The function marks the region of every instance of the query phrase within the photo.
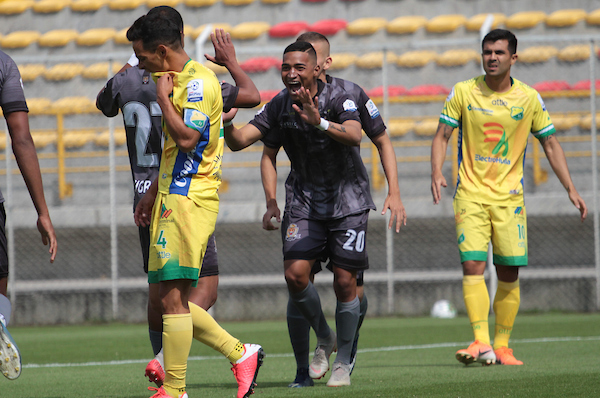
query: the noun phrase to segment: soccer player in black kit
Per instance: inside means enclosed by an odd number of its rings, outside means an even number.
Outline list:
[[[308,372],[311,378],[321,378],[329,369],[329,357],[333,351],[338,351],[327,386],[350,385],[351,352],[360,314],[356,273],[368,268],[366,241],[368,214],[375,206],[371,197],[367,172],[361,160],[359,147],[362,136],[360,117],[355,101],[342,88],[317,80],[320,73],[315,50],[310,43],[299,41],[288,46],[284,52],[281,74],[285,89],[264,106],[248,125],[237,130],[229,121],[225,123],[225,139],[231,150],[241,150],[261,138],[265,146],[260,164],[267,206],[263,221],[264,229],[274,229],[269,225],[273,216],[279,221],[279,210],[276,200],[276,155],[282,146],[291,162],[291,170],[286,182],[286,206],[281,227],[282,233],[285,275],[291,302],[306,319],[317,335],[318,346]],[[337,298],[336,319],[337,336],[327,323],[323,314],[318,294],[309,277],[314,263],[328,258],[334,275],[334,289]]]

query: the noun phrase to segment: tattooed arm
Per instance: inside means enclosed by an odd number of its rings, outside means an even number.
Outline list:
[[[453,127],[443,123],[439,123],[436,134],[432,142],[431,155],[431,166],[432,170],[431,179],[431,190],[434,204],[438,204],[441,199],[441,187],[447,187],[447,183],[442,173],[443,164],[445,160],[448,143],[454,129]]]

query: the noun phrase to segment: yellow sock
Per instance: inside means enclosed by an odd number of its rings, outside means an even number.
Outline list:
[[[192,315],[188,314],[167,314],[163,315],[163,332],[162,337],[164,357],[165,375],[163,386],[166,392],[173,397],[177,398],[181,394],[185,392],[187,363],[193,337]]]
[[[487,287],[483,275],[467,275],[463,277],[463,295],[466,308],[474,334],[475,339],[486,344],[490,344],[488,318],[490,307],[490,302]]]
[[[498,288],[494,300],[493,307],[495,315],[495,326],[494,349],[502,347],[508,347],[509,340],[519,308],[520,302],[520,292],[519,281],[518,279],[513,283],[498,281]]]
[[[233,363],[234,363],[243,356],[243,346],[240,341],[232,336],[217,323],[205,310],[189,301],[189,306],[192,317],[194,331],[193,336],[196,339],[224,355]]]

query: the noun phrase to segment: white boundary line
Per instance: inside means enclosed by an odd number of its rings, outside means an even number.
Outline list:
[[[137,359],[135,360],[125,360],[98,362],[72,363],[27,364],[23,365],[23,368],[51,368],[74,367],[105,366],[130,364],[147,363],[150,359]],[[443,343],[382,347],[377,348],[359,349],[357,353],[384,352],[410,350],[431,349],[452,347],[465,346],[472,342],[449,342]],[[585,337],[554,337],[530,339],[516,339],[511,341],[511,343],[521,344],[542,343],[567,342],[594,341],[600,341],[600,336],[589,336]],[[213,360],[222,360],[224,356],[191,356],[187,359],[190,361]],[[268,357],[275,358],[284,358],[293,357],[293,353],[281,353],[279,354],[267,354]]]

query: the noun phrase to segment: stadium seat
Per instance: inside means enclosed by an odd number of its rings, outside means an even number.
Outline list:
[[[543,11],[524,11],[522,12],[518,12],[514,14],[507,18],[505,22],[505,26],[509,29],[527,29],[532,28],[542,22],[546,19],[546,13]]]
[[[481,27],[490,13],[484,13],[482,14],[478,14],[473,16],[466,21],[465,26],[468,31],[479,31]],[[494,18],[492,23],[491,30],[497,28],[505,22],[506,18],[505,14],[499,13],[491,13]]]
[[[44,33],[38,40],[38,45],[44,47],[61,47],[66,45],[77,38],[79,34],[76,30],[66,29],[57,29],[59,30],[54,30]]]
[[[401,16],[387,23],[386,27],[386,31],[391,34],[411,34],[415,32],[419,29],[426,25],[428,20],[423,16]]]
[[[560,91],[571,90],[571,85],[567,82],[563,80],[555,80],[553,81],[544,81],[536,83],[532,87],[541,93],[551,91]]]
[[[84,64],[78,63],[61,63],[55,65],[44,72],[44,77],[46,80],[57,81],[69,80],[81,74],[85,68]]]
[[[146,6],[149,8],[153,8],[157,6],[167,6],[175,8],[177,6],[183,1],[181,0],[146,0]]]
[[[129,10],[137,8],[143,4],[145,0],[111,0],[108,4],[109,8],[112,10],[118,10],[120,11],[125,10]]]
[[[27,98],[27,107],[28,105],[30,115],[40,115],[47,114],[51,113],[52,109],[52,102],[49,98],[37,97],[35,98]]]
[[[329,1],[327,0],[301,0],[302,2],[315,3],[319,3]]]
[[[269,101],[277,95],[281,90],[261,90],[260,93],[260,97],[261,103],[264,103]]]
[[[255,39],[265,33],[270,29],[270,24],[266,22],[243,22],[233,27],[230,32],[232,38],[236,39],[245,40]]]
[[[435,61],[438,66],[443,66],[447,67],[460,66],[467,64],[469,62],[480,62],[481,56],[479,52],[475,50],[465,49],[458,49],[454,50],[448,50],[443,53],[437,57]]]
[[[400,85],[389,85],[388,88],[388,97],[396,97],[401,96],[406,94],[407,90],[404,86]],[[379,99],[383,98],[384,93],[383,86],[379,86],[366,92],[368,96],[372,99]]]
[[[81,12],[90,12],[99,10],[102,7],[108,4],[109,0],[75,0],[71,3],[70,7],[72,11]]]
[[[356,66],[363,69],[377,69],[382,67],[384,58],[384,54],[382,51],[378,51],[365,54],[357,58],[355,62]],[[389,52],[387,54],[387,63],[395,63],[398,57],[393,53]]]
[[[537,46],[529,47],[523,50],[518,52],[518,61],[525,63],[537,63],[546,62],[550,59],[557,56],[558,50],[555,46],[545,45],[543,46]]]
[[[71,5],[71,0],[38,0],[33,4],[32,8],[34,12],[39,13],[55,13],[60,11],[67,7]]]
[[[341,30],[345,29],[348,23],[342,19],[326,19],[324,20],[320,20],[309,26],[308,30],[320,33],[328,37],[336,34]]]
[[[451,14],[449,15],[441,15],[433,18],[427,22],[425,26],[427,31],[431,33],[448,33],[454,31],[465,24],[467,20],[465,16],[460,14]]]
[[[81,73],[81,76],[87,79],[106,79],[110,78],[109,73],[109,62],[99,62],[86,67]],[[121,69],[122,65],[114,61],[110,70],[110,74],[111,76],[117,73]]]
[[[250,73],[260,73],[265,72],[270,69],[277,66],[277,67],[281,65],[281,59],[273,57],[255,57],[247,60],[241,63],[240,66],[245,72]]]
[[[223,66],[218,65],[210,61],[206,61],[203,65],[214,72],[217,75],[229,74],[228,69]]]
[[[351,22],[347,24],[346,29],[347,34],[352,35],[369,35],[373,34],[382,29],[387,25],[387,20],[384,18],[380,18],[373,17],[369,18],[360,18]]]
[[[415,121],[408,119],[391,119],[386,125],[388,133],[391,137],[400,137],[405,135],[414,129]]]
[[[557,131],[566,131],[576,126],[579,126],[581,120],[581,116],[577,114],[558,114],[554,113],[551,117],[552,122],[554,126]]]
[[[45,72],[46,68],[44,64],[26,64],[20,65],[18,67],[21,75],[22,81],[27,82],[34,80]]]
[[[271,27],[268,32],[270,37],[277,38],[288,38],[290,37],[295,38],[301,33],[307,30],[309,26],[307,22],[303,21],[289,21],[279,23]]]
[[[414,125],[414,131],[417,135],[422,136],[428,136],[426,137],[435,136],[439,122],[438,118],[428,118],[430,119],[425,119],[419,122]]]
[[[41,36],[40,32],[36,31],[17,31],[8,34],[0,39],[1,46],[4,48],[24,48],[37,41]]]
[[[261,0],[262,3],[267,4],[279,4],[288,3],[292,0]]]
[[[340,70],[345,69],[352,65],[356,62],[357,55],[350,53],[338,53],[330,55],[333,61],[330,66],[329,70]]]
[[[571,62],[577,62],[589,60],[590,56],[590,46],[587,44],[577,44],[575,45],[570,45],[558,51],[557,57],[560,61]]]
[[[111,28],[98,28],[94,29],[90,29],[80,34],[79,35],[76,40],[77,44],[83,46],[99,46],[114,38],[117,33],[115,29]]]
[[[6,144],[7,146],[6,139],[6,134],[4,133],[0,133],[0,150],[3,151],[6,149]]]
[[[52,107],[52,112],[59,112],[65,114],[90,113],[94,113],[98,112],[98,111],[95,105],[95,100],[93,101],[86,97],[80,96],[74,97],[64,97],[57,101],[53,102]]]
[[[213,5],[219,0],[184,0],[184,4],[188,7],[208,7]]]
[[[0,15],[11,15],[20,14],[31,8],[35,2],[34,0],[12,0],[10,1],[6,1],[0,2]]]
[[[422,84],[412,88],[407,91],[406,95],[413,96],[421,96],[442,95],[446,95],[451,91],[443,85],[437,84]]]
[[[591,84],[589,79],[587,80],[582,80],[572,85],[571,88],[573,90],[590,90]],[[600,90],[600,80],[596,80],[596,90]]]
[[[254,2],[254,0],[223,0],[223,4],[227,6],[242,6],[250,4]]]
[[[89,143],[94,142],[97,132],[94,130],[85,129],[87,130],[73,130],[66,132],[63,136],[63,144],[65,148],[69,149],[73,149],[80,148]]]
[[[55,144],[57,139],[57,135],[56,131],[32,131],[31,134],[34,144],[37,149],[42,149],[51,144]]]
[[[593,26],[600,25],[600,9],[598,9],[589,13],[588,13],[585,19],[587,24]]]
[[[431,62],[435,60],[439,56],[436,52],[428,50],[418,50],[416,51],[410,51],[398,56],[396,63],[398,66],[408,68],[415,68],[422,67]]]
[[[593,115],[589,114],[582,117],[581,118],[579,123],[579,127],[584,130],[591,130],[592,120],[592,116]],[[600,124],[600,113],[596,113],[596,123],[597,129]]]
[[[113,40],[115,44],[124,45],[132,45],[129,41],[126,36],[126,33],[129,28],[130,27],[126,27],[116,32],[115,37],[114,35]]]
[[[211,23],[211,31],[213,32],[217,29],[222,29],[226,32],[231,32],[232,28],[230,24],[226,23]],[[198,36],[200,36],[208,24],[204,24],[196,28],[190,32],[190,37],[195,40]]]
[[[93,140],[95,145],[101,147],[109,147],[110,133],[109,131],[105,131],[96,135]],[[114,129],[115,146],[121,146],[126,144],[126,132],[122,129]]]
[[[581,21],[584,20],[587,14],[585,10],[581,9],[567,9],[563,10],[559,10],[552,13],[546,18],[545,22],[547,26],[552,27],[558,27],[558,28],[571,26],[575,25]]]

